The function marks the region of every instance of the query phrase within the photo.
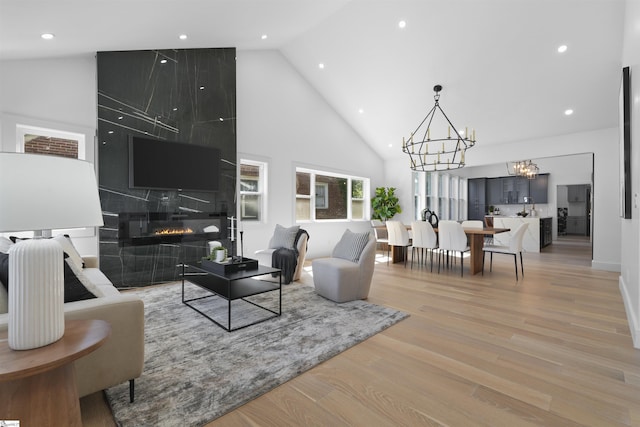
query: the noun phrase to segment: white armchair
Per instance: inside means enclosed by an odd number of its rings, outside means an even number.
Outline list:
[[[347,230],[332,252],[332,257],[315,259],[312,264],[314,285],[317,293],[326,298],[339,303],[360,299],[364,299],[368,297],[375,265],[376,243],[375,237],[371,234],[365,237]]]
[[[272,265],[273,254],[279,247],[279,243],[280,237],[275,235],[280,232],[283,228],[276,227],[276,230],[271,238],[267,249],[259,250],[255,252],[255,258],[259,264],[271,267]],[[294,241],[298,254],[297,263],[291,281],[295,281],[299,280],[302,274],[307,251],[308,234],[305,232],[301,232],[296,243]],[[287,229],[283,229],[293,233],[294,227]],[[283,283],[290,283],[289,281],[285,281],[283,275]]]

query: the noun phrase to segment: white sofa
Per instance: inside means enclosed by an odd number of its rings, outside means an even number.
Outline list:
[[[75,362],[78,392],[80,397],[129,381],[130,385],[130,398],[133,402],[134,380],[142,374],[144,359],[144,303],[139,297],[120,292],[97,267],[97,257],[82,257],[85,267],[81,272],[103,294],[97,298],[65,303],[65,319],[99,319],[107,321],[111,326],[111,335],[103,346]],[[8,330],[8,313],[0,313],[0,331]],[[6,293],[4,287],[0,285],[0,292]]]

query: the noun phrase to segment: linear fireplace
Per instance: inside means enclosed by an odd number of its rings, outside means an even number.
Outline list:
[[[177,243],[189,241],[220,240],[227,238],[227,213],[193,213],[189,212],[171,213],[163,212],[127,213],[119,213],[118,242],[120,247],[129,246],[152,245],[164,243]]]

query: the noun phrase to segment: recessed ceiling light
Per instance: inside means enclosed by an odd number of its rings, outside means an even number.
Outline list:
[[[221,117],[219,117],[219,121],[223,122],[225,120]]]
[[[180,40],[186,40],[188,38],[186,34],[181,34],[179,37]]]
[[[564,114],[568,116],[573,114],[574,113],[573,109],[568,109],[564,111]]]
[[[122,120],[123,118],[123,116],[118,116],[118,120]]]
[[[365,113],[363,112],[365,111],[361,108],[357,111],[361,114]]]
[[[320,69],[324,69],[325,67],[324,63],[319,63],[318,66]]]
[[[108,133],[108,134],[112,134],[115,132],[113,130],[109,130]]]
[[[562,53],[566,52],[568,48],[567,45],[560,45],[557,50],[560,53]]]
[[[178,109],[178,107],[174,107],[173,110],[173,111],[177,111]]]
[[[200,86],[199,88],[200,90],[204,90],[205,88],[205,86]]]
[[[393,144],[389,143],[388,146],[390,148],[394,147],[393,146]]]
[[[406,26],[406,21],[402,20],[398,23],[399,28],[404,29]]]
[[[265,34],[264,33],[261,37],[262,40],[264,40],[268,38],[269,37]]]
[[[159,62],[162,64],[163,64],[167,63],[167,59],[163,59]]]
[[[46,40],[50,40],[54,38],[55,36],[54,34],[50,33],[43,33],[42,35],[41,33],[41,38]]]

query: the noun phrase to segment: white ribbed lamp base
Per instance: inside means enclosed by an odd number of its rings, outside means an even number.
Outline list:
[[[18,350],[26,350],[41,347],[52,343],[60,339],[64,334],[64,285],[63,252],[61,247],[56,241],[49,239],[33,239],[21,242],[11,247],[9,252],[8,331],[8,342],[11,349]]]

